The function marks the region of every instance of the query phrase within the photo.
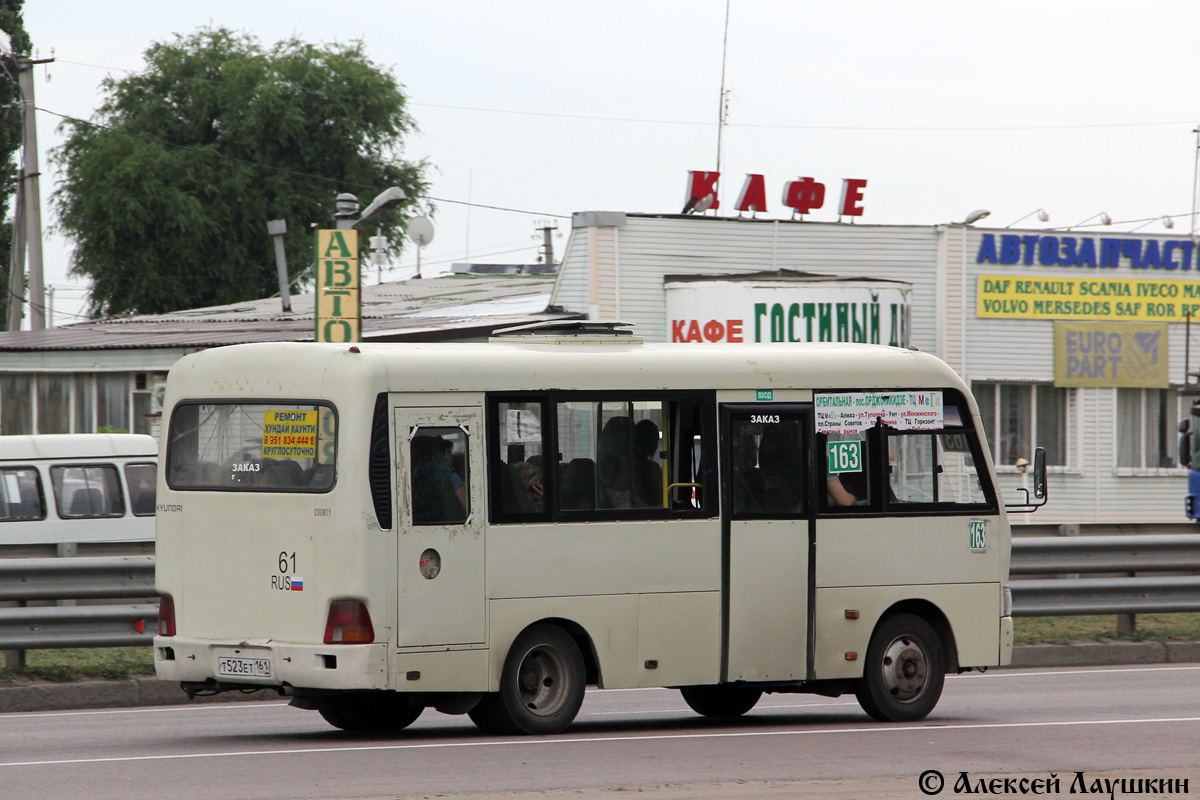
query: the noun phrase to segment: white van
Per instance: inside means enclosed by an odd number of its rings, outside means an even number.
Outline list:
[[[0,545],[118,542],[153,542],[154,536],[155,494],[158,446],[151,436],[135,434],[55,434],[0,436]]]

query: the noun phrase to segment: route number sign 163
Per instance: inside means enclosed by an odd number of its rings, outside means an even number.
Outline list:
[[[827,443],[827,471],[830,475],[848,472],[858,472],[862,471],[861,458],[861,441],[836,441]]]

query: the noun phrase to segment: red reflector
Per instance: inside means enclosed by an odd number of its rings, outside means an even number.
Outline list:
[[[135,621],[133,625],[134,630],[138,633],[143,633],[145,626],[145,620],[140,619]]]
[[[347,600],[332,601],[328,614],[324,640],[325,644],[350,643],[370,643],[374,641],[373,627],[366,606],[361,601]]]
[[[176,626],[175,611],[173,598],[170,594],[165,594],[160,597],[159,609],[158,630],[160,636],[176,636]]]

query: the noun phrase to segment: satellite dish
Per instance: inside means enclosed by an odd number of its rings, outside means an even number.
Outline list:
[[[419,247],[423,247],[429,244],[434,238],[434,228],[430,220],[426,217],[422,216],[418,216],[410,220],[407,226],[407,235],[409,239]]]

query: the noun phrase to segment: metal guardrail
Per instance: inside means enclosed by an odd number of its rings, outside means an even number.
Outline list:
[[[1128,616],[1145,613],[1200,612],[1200,534],[1167,534],[1163,535],[1069,536],[1013,538],[1010,574],[1014,616],[1107,615]],[[0,558],[0,600],[21,605],[0,608],[0,651],[59,648],[150,645],[157,628],[158,611],[154,583],[154,555],[48,558]],[[132,601],[121,604],[86,604],[105,599]],[[38,601],[60,601],[59,605],[24,606]],[[1135,574],[1148,572],[1197,574],[1145,576]],[[1106,574],[1102,577],[1077,578],[1077,574]],[[82,606],[60,602],[86,601]],[[1061,576],[1031,579],[1022,576]]]
[[[1200,534],[1165,534],[1161,535],[1091,536],[1016,538],[1012,540],[1011,575],[1042,575],[1060,573],[1108,573],[1169,571],[1174,572],[1200,571]]]
[[[16,601],[19,605],[0,608],[0,650],[13,651],[75,647],[103,647],[150,645],[157,630],[158,618],[157,593],[154,587],[155,558],[151,556],[123,556],[119,557],[33,558],[0,559],[0,601]],[[74,601],[102,599],[155,600],[149,603],[99,604],[74,605]],[[72,603],[26,607],[25,602],[68,601]]]
[[[1014,617],[1076,615],[1125,615],[1200,611],[1200,575],[1144,576],[1135,573],[1156,572],[1187,573],[1200,571],[1200,534],[1014,538],[1012,543],[1011,576],[1056,575],[1072,577],[1010,580]],[[1113,577],[1076,578],[1079,573],[1107,573]]]

